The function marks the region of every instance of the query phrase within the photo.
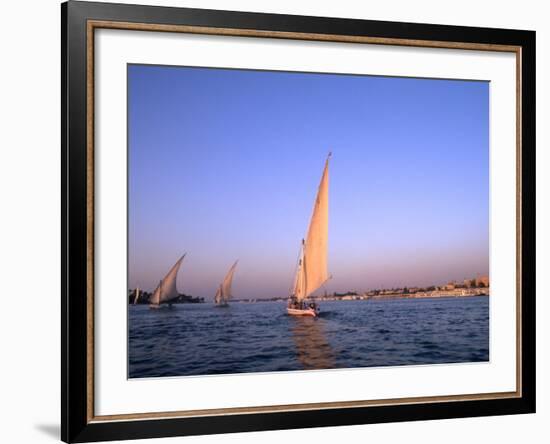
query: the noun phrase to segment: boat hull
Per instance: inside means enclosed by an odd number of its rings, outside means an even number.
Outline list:
[[[287,314],[293,316],[302,316],[315,317],[319,314],[318,313],[315,309],[311,308],[307,308],[301,309],[287,307]]]

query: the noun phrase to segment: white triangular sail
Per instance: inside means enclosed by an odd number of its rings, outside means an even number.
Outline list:
[[[329,277],[327,260],[328,234],[328,210],[329,162],[330,154],[326,161],[318,189],[310,222],[307,233],[306,239],[303,241],[302,252],[295,282],[294,296],[300,301],[306,298],[327,281]]]
[[[220,303],[225,303],[232,297],[231,288],[233,278],[238,261],[236,261],[231,267],[224,278],[224,279],[220,286],[217,290],[215,298],[215,302],[219,304]]]
[[[159,305],[164,302],[168,302],[178,297],[178,293],[176,285],[176,280],[178,271],[183,260],[185,256],[185,253],[175,264],[161,281],[155,290],[151,298],[151,303],[155,305]]]

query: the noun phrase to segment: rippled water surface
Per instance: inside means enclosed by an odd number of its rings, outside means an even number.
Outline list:
[[[287,316],[283,302],[235,303],[225,308],[216,307],[211,304],[182,304],[166,310],[149,310],[146,305],[129,306],[129,374],[130,378],[253,372],[267,372],[312,369],[343,368],[488,361],[489,357],[489,297],[480,297],[322,302],[320,318],[300,318]]]

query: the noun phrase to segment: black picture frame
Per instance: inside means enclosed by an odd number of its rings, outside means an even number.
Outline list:
[[[528,31],[313,17],[85,2],[70,1],[61,5],[62,139],[62,276],[62,327],[61,439],[66,442],[82,442],[300,428],[527,413],[535,412],[535,102],[535,31]],[[520,311],[521,395],[509,398],[409,403],[352,407],[340,407],[306,410],[241,413],[226,415],[97,421],[90,415],[89,376],[93,369],[88,358],[90,337],[93,327],[87,297],[90,283],[89,262],[89,192],[87,147],[90,141],[87,80],[90,73],[87,63],[87,38],[89,20],[169,25],[176,25],[276,32],[440,42],[458,42],[488,45],[511,45],[520,48],[521,102],[520,116],[521,126],[520,192],[521,242],[521,280],[519,290],[522,294]]]

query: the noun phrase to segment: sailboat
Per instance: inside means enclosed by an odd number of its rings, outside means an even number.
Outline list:
[[[216,305],[220,307],[224,307],[228,306],[228,301],[231,297],[231,287],[234,274],[238,261],[238,259],[231,267],[227,273],[223,281],[217,289],[214,301]]]
[[[329,160],[332,153],[328,154],[317,193],[311,218],[306,237],[302,242],[300,255],[292,292],[288,302],[287,314],[297,316],[317,316],[320,310],[316,303],[306,301],[309,296],[326,282],[329,278],[327,263],[328,227],[328,210]]]
[[[163,304],[167,304],[170,308],[173,301],[179,296],[176,285],[177,274],[181,264],[185,256],[185,253],[174,265],[160,282],[150,299],[149,308],[154,309],[162,308]]]
[[[137,287],[135,291],[135,296],[133,304],[135,305],[137,304],[139,300],[140,292],[139,287]]]

